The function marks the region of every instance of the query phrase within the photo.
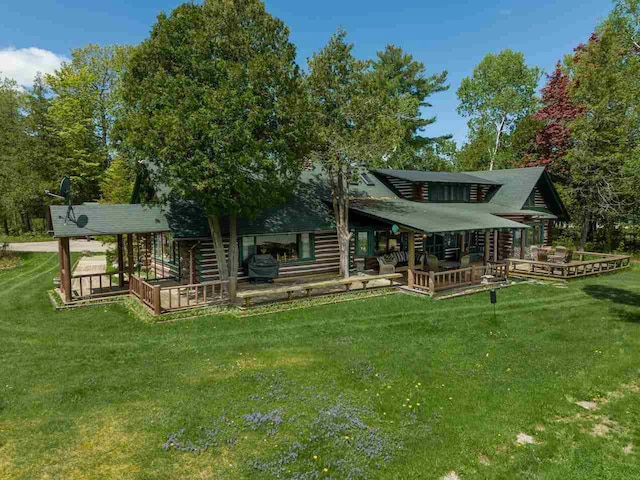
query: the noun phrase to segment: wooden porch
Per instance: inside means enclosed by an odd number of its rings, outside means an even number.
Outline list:
[[[519,278],[564,280],[618,271],[629,267],[631,256],[580,251],[572,253],[578,259],[563,263],[510,258],[506,261],[509,276]]]
[[[480,285],[484,282],[488,284],[504,282],[508,279],[508,270],[506,264],[494,263],[490,263],[486,265],[473,265],[469,267],[458,269],[439,272],[429,271],[409,270],[407,276],[407,288],[431,295],[432,296],[439,292],[456,288],[472,287]]]

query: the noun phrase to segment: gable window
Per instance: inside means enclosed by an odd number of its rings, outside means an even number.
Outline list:
[[[460,184],[450,184],[436,183],[429,186],[429,199],[433,202],[469,202],[471,197],[470,192],[470,185]]]
[[[412,186],[412,195],[411,200],[416,201],[423,201],[424,189],[424,184],[420,183],[413,183]]]
[[[240,250],[241,256],[241,262],[247,261],[251,255],[258,254],[270,254],[277,262],[282,263],[313,260],[315,255],[314,248],[314,235],[310,233],[288,233],[284,234],[262,235],[241,237],[241,246]]]
[[[528,208],[535,207],[535,190],[536,189],[532,190],[524,205],[526,207],[530,207]]]

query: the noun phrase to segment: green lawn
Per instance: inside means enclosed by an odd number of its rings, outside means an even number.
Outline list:
[[[10,235],[0,234],[0,245],[4,243],[12,243],[35,242],[51,241],[55,239],[53,239],[52,235],[45,233],[38,233],[32,232],[19,235]]]
[[[131,316],[122,304],[54,312],[46,295],[58,266],[55,254],[25,256],[19,268],[0,273],[0,478],[216,478],[441,478],[452,470],[461,478],[640,479],[640,269],[570,283],[567,289],[543,285],[521,285],[500,291],[495,321],[486,294],[440,302],[399,294],[256,317],[213,317],[156,325],[145,324]],[[534,437],[535,445],[515,445],[519,432]],[[596,399],[597,410],[586,410],[574,402]]]

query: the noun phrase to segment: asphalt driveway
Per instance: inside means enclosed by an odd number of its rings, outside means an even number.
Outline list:
[[[9,243],[8,250],[19,252],[34,252],[43,253],[58,252],[58,245],[57,241],[48,241],[44,242]],[[99,241],[75,240],[70,240],[70,248],[71,252],[81,252],[85,251],[94,252],[104,252],[108,249],[108,244],[104,244]]]

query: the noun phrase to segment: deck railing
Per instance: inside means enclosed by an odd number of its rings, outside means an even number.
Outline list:
[[[500,280],[507,278],[507,265],[503,264],[488,264],[486,265],[476,265],[460,269],[437,272],[432,271],[426,272],[421,271],[409,270],[408,275],[408,287],[427,292],[433,295],[438,291],[454,288],[480,284],[484,275],[491,275]]]
[[[565,263],[560,263],[510,258],[506,260],[509,272],[518,275],[536,277],[545,277],[565,279],[568,278],[575,278],[609,272],[627,268],[630,264],[631,255],[624,255],[608,254],[593,252],[577,251],[573,254],[578,260]]]
[[[161,285],[153,285],[144,280],[136,275],[132,275],[129,282],[130,292],[140,300],[144,304],[150,308],[155,314],[161,314],[160,291]]]
[[[118,278],[124,278],[125,271],[116,271],[114,272],[92,273],[72,275],[71,280],[71,296],[72,300],[79,300],[126,293],[130,288],[125,280],[121,286],[119,280],[114,280],[114,276]]]
[[[224,302],[228,297],[227,289],[229,281],[212,281],[203,283],[186,285],[181,285],[162,287],[160,292],[161,311],[169,311],[214,304]]]
[[[130,283],[130,291],[156,315],[172,311],[194,307],[210,305],[226,301],[228,281],[215,281],[196,284],[163,286],[159,284],[152,284],[133,274]]]

